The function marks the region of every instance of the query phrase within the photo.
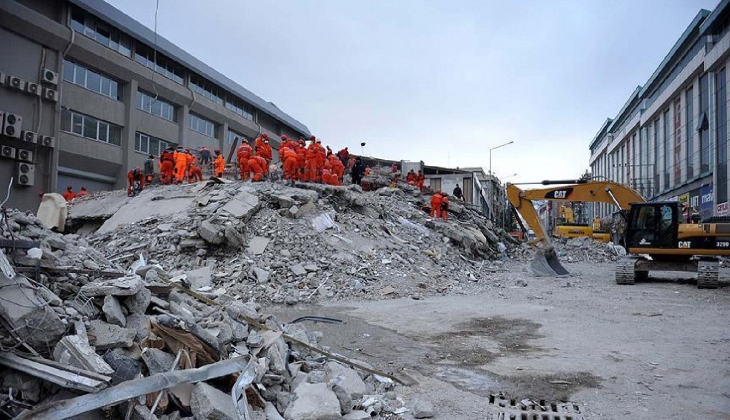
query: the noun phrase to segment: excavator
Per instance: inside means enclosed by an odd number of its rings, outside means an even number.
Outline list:
[[[506,189],[508,198],[513,207],[536,234],[536,238],[529,242],[538,251],[530,266],[536,276],[558,276],[570,274],[559,261],[556,253],[533,205],[533,200],[560,200],[607,203],[616,205],[626,222],[625,243],[629,255],[619,261],[615,273],[616,284],[634,284],[636,280],[646,280],[650,271],[680,271],[697,273],[697,284],[699,288],[717,288],[719,281],[719,256],[730,256],[730,218],[711,218],[699,224],[684,223],[681,202],[646,202],[639,193],[624,185],[608,181],[562,181],[542,181],[543,186],[561,184],[550,188],[522,190],[513,184],[507,184]]]
[[[554,236],[562,238],[588,237],[598,241],[606,243],[610,241],[610,235],[606,232],[600,231],[600,222],[597,227],[594,220],[593,226],[583,223],[576,223],[573,210],[570,206],[564,205],[559,206],[559,220],[554,230]]]

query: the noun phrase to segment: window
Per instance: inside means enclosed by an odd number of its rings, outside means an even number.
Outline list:
[[[95,118],[72,111],[62,107],[61,118],[61,130],[81,136],[95,140],[119,146],[121,143],[121,127],[99,120]]]
[[[148,155],[151,154],[159,157],[166,147],[174,147],[174,144],[163,140],[140,132],[135,132],[135,151],[143,153]]]
[[[138,41],[135,53],[135,61],[172,80],[180,84],[183,84],[183,67],[173,60],[168,58],[162,54],[143,44]]]
[[[83,66],[68,60],[64,60],[63,71],[64,80],[116,100],[121,100],[118,82],[104,76]]]
[[[700,76],[700,104],[699,115],[700,117],[697,129],[700,133],[700,174],[704,174],[709,172],[709,156],[710,151],[709,136],[709,98],[708,75],[707,73]]]
[[[715,91],[717,108],[716,115],[716,163],[717,161],[716,174],[717,183],[716,190],[716,203],[724,203],[728,201],[727,176],[727,166],[728,162],[727,149],[727,108],[726,85],[726,69],[722,68],[716,75]]]
[[[137,99],[136,104],[138,109],[160,117],[170,121],[175,121],[175,109],[172,104],[140,90],[137,93]]]
[[[670,114],[669,109],[664,111],[663,118],[664,127],[663,136],[663,159],[664,177],[663,186],[664,190],[669,189],[669,179],[670,149]]]
[[[223,97],[222,90],[210,82],[203,78],[195,74],[192,74],[190,80],[189,86],[191,90],[203,96],[220,105],[223,105]]]
[[[126,56],[131,58],[131,40],[127,35],[103,21],[87,13],[78,7],[72,6],[70,17],[71,26],[75,31],[83,34],[93,39],[97,42]]]
[[[198,116],[190,112],[189,127],[193,130],[210,137],[215,137],[215,124],[208,120]]]
[[[694,174],[694,169],[693,165],[694,159],[694,134],[695,136],[694,127],[693,102],[693,89],[689,88],[685,93],[686,99],[686,129],[687,143],[685,155],[687,175],[687,180],[693,179]]]
[[[237,137],[239,140],[239,146],[240,144],[240,140],[246,137],[243,136],[243,135],[237,132],[230,130],[228,130],[227,135],[227,143],[230,145],[234,144],[234,140],[235,141]]]
[[[245,104],[234,99],[228,99],[225,103],[225,107],[230,110],[239,115],[249,120],[253,121],[253,108]]]

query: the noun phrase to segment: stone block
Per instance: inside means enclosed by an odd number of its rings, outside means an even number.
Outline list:
[[[285,412],[285,418],[289,420],[338,420],[342,418],[339,400],[335,394],[327,388],[327,384],[323,383],[311,384],[306,382],[299,385],[294,392],[296,399],[290,403]]]
[[[136,335],[136,331],[128,328],[124,328],[97,320],[95,320],[90,322],[89,330],[88,331],[89,335],[94,337],[93,339],[90,337],[90,344],[95,346],[99,350],[103,350],[121,347],[130,347],[134,343],[134,339]]]
[[[144,287],[144,283],[141,277],[135,275],[131,277],[124,277],[110,280],[96,281],[87,284],[81,287],[80,293],[88,297],[112,295],[113,296],[130,296],[136,294]]]
[[[203,382],[198,382],[193,389],[190,404],[191,411],[196,419],[217,420],[237,420],[238,418],[231,396]]]
[[[126,319],[119,302],[117,298],[111,295],[107,295],[104,299],[102,310],[108,323],[116,325],[122,327],[126,327]]]

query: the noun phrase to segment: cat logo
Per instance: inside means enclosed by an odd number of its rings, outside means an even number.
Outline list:
[[[687,249],[691,248],[691,242],[689,241],[679,241],[678,244],[678,248],[683,249]]]
[[[555,191],[554,194],[554,198],[559,199],[565,199],[567,195],[567,191],[561,190],[559,191]]]

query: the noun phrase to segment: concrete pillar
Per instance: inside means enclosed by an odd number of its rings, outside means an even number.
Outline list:
[[[188,133],[190,121],[189,109],[189,105],[184,105],[179,110],[180,114],[178,120],[180,122],[179,126],[178,145],[180,146],[187,147],[188,143]]]
[[[137,113],[138,111],[135,105],[138,88],[138,83],[136,79],[132,79],[129,83],[125,84],[123,90],[123,96],[125,112],[124,125],[121,131],[121,136],[122,160],[119,172],[117,176],[116,188],[122,188],[126,187],[126,176],[128,171],[132,169],[131,159],[134,154]]]

